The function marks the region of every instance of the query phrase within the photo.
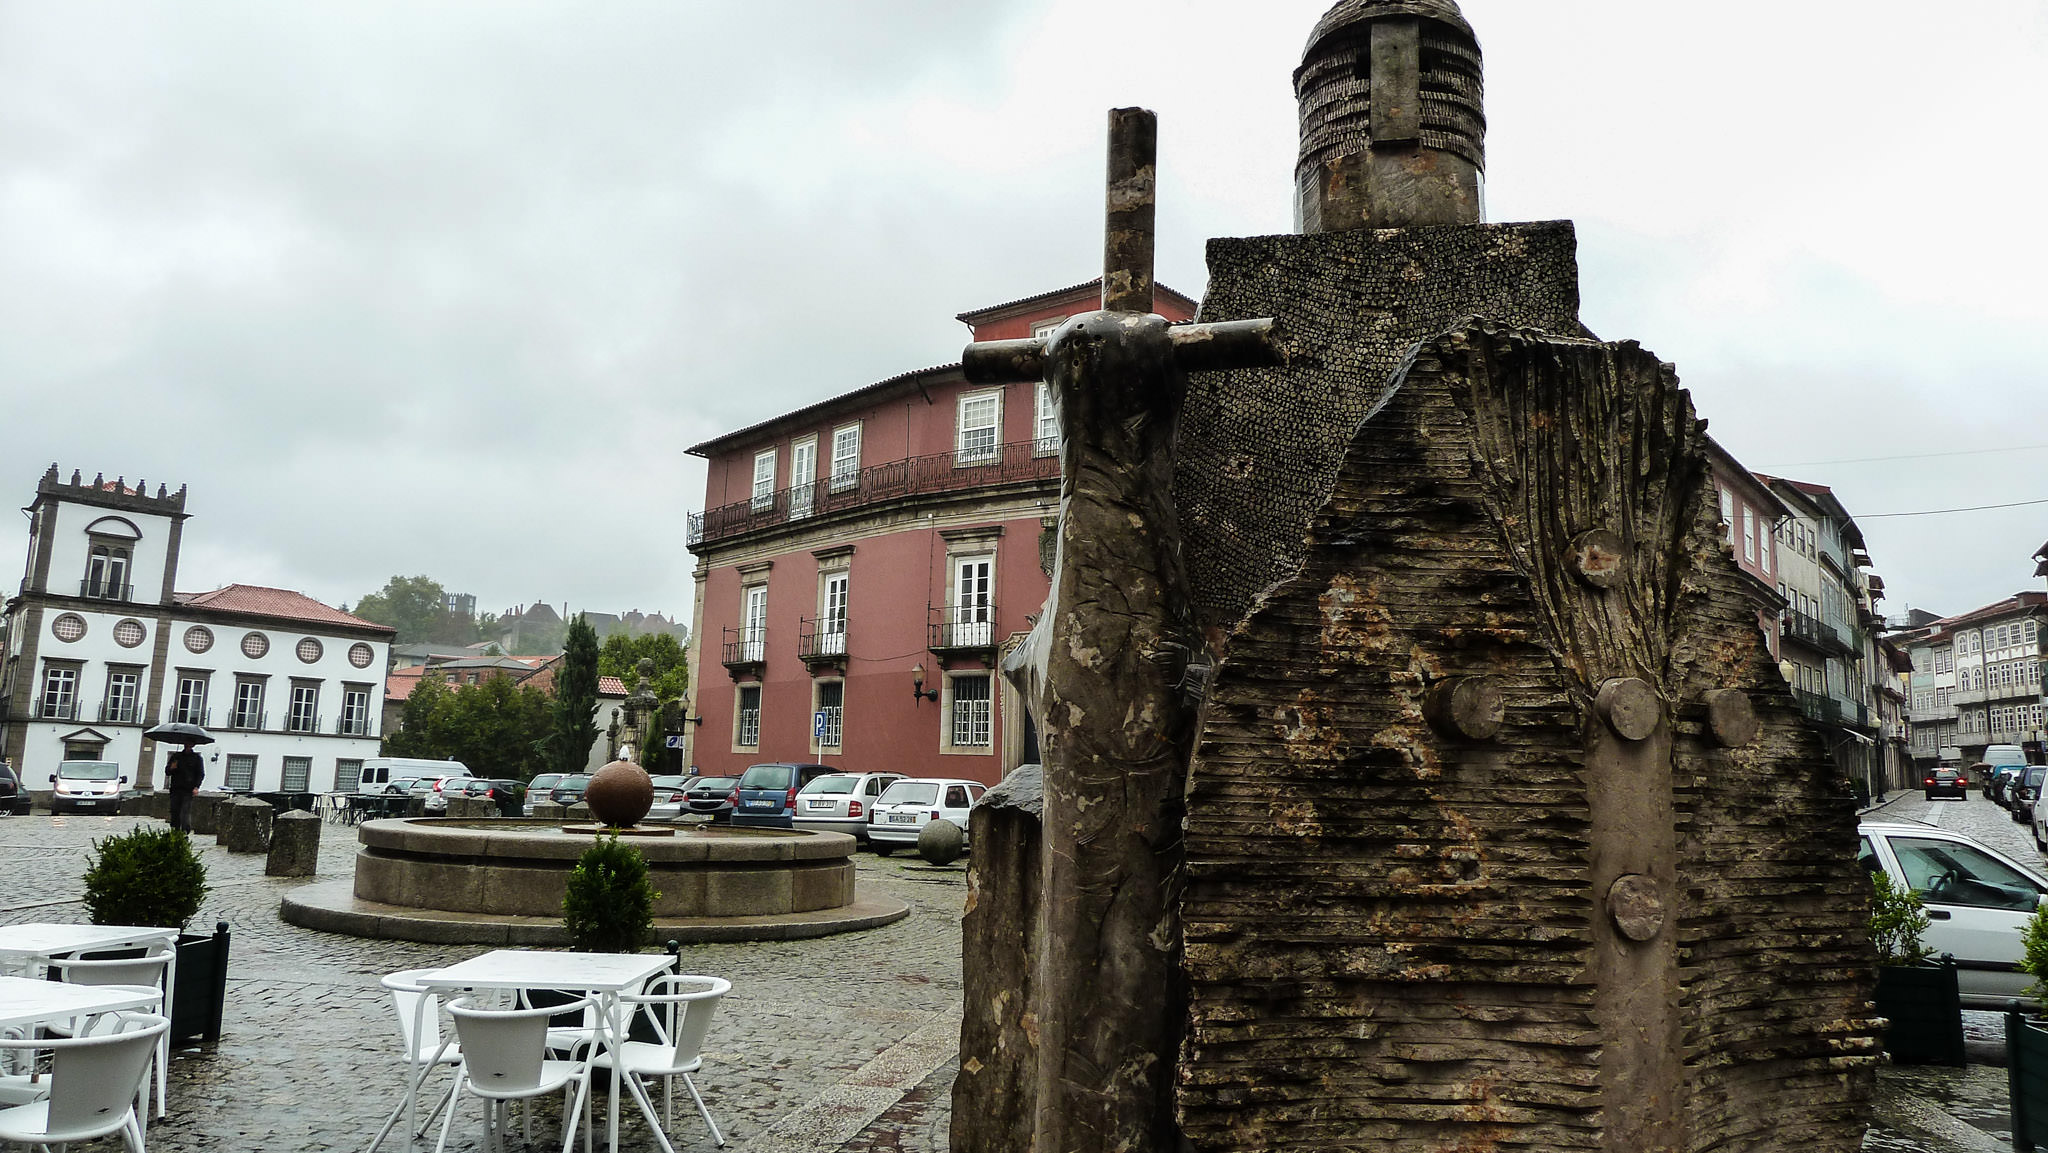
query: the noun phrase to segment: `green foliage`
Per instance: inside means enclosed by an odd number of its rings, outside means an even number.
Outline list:
[[[600,676],[617,676],[630,692],[637,685],[639,660],[645,658],[654,661],[651,686],[659,701],[680,699],[689,687],[687,656],[683,646],[673,633],[664,632],[633,636],[620,632],[606,638],[600,651],[598,669]]]
[[[478,685],[449,686],[439,672],[425,674],[406,700],[399,730],[388,735],[384,743],[385,755],[458,760],[478,776],[526,780],[547,767],[546,745],[553,726],[552,702],[539,688],[515,684],[508,674],[487,675]]]
[[[1870,872],[1874,888],[1869,929],[1881,966],[1919,963],[1928,957],[1929,951],[1922,942],[1922,935],[1932,923],[1916,892],[1895,886],[1888,874],[1881,870]]]
[[[651,884],[646,863],[638,850],[615,835],[598,838],[582,855],[568,878],[563,906],[565,927],[577,952],[637,953],[653,934],[653,903],[660,895]]]
[[[648,739],[638,753],[640,767],[651,776],[665,773],[669,771],[666,763],[668,751],[659,724],[656,724]]]
[[[84,901],[93,924],[145,926],[184,929],[199,910],[209,889],[204,867],[185,832],[167,827],[144,826],[95,842],[84,877]]]
[[[364,596],[352,612],[361,618],[394,627],[397,631],[396,644],[437,643],[466,646],[481,640],[494,618],[487,614],[481,619],[446,611],[444,586],[426,576],[405,577],[394,575],[380,591]]]
[[[2022,930],[2023,956],[2019,963],[2020,970],[2036,979],[2026,990],[2027,996],[2048,1005],[2048,908],[2038,908]]]
[[[548,743],[550,764],[553,771],[569,773],[580,771],[586,764],[599,732],[596,721],[599,655],[595,632],[579,613],[570,623],[566,638],[563,658],[556,672],[552,730]]]

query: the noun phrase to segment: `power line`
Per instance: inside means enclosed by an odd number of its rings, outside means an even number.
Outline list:
[[[1941,452],[1806,462],[1794,462],[1785,466],[1785,469],[1912,460],[1944,458],[2040,450],[2048,448],[2048,444],[1975,449]]]
[[[1995,510],[2044,505],[2048,505],[2048,498],[2034,500],[1960,508],[1877,514],[1859,514],[1853,519],[1862,520],[1944,515],[1969,512]]]

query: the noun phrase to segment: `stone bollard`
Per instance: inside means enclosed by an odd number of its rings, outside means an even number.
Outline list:
[[[961,1066],[954,1085],[949,1148],[965,1151],[1011,1148],[1016,1134],[1033,1132],[1037,1054],[1035,997],[1041,891],[1043,785],[1040,765],[1028,764],[1018,768],[970,810],[969,823],[975,850],[969,865],[969,892],[975,894],[961,920],[964,979],[963,1019],[960,1031]]]
[[[591,811],[588,805],[582,802],[578,802],[567,807],[563,817],[571,823],[588,823],[592,820]]]
[[[168,820],[170,813],[170,794],[166,791],[158,791],[147,794],[147,802],[146,815],[161,820]]]
[[[276,816],[271,824],[265,874],[273,876],[312,876],[316,874],[322,821],[315,814],[303,811],[293,811]]]
[[[192,834],[217,835],[222,806],[227,799],[221,792],[202,791],[195,794],[191,801],[189,814]]]
[[[465,797],[449,798],[447,805],[446,817],[464,819],[496,818],[499,814],[496,801],[486,797]]]
[[[531,815],[533,819],[554,821],[565,820],[567,811],[565,807],[551,800],[539,800],[534,803]]]
[[[120,795],[117,808],[118,813],[123,816],[148,816],[147,806],[149,794],[137,791],[129,791]]]
[[[265,852],[270,842],[274,811],[267,802],[251,798],[239,798],[228,804],[221,820],[220,844],[231,852]]]

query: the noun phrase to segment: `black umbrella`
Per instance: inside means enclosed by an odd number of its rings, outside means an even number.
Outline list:
[[[215,738],[197,725],[181,722],[173,722],[159,725],[146,731],[143,735],[148,738],[162,742],[181,744],[189,746],[194,745],[215,743]]]

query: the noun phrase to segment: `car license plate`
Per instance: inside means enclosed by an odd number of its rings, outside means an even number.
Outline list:
[[[833,802],[826,800],[812,800],[807,802],[807,806],[811,811],[828,810],[833,807]]]
[[[746,806],[750,808],[755,808],[770,809],[778,807],[775,801],[769,800],[750,800],[745,802]]]
[[[890,823],[905,823],[903,824],[915,823],[917,814],[912,813],[908,814],[898,813],[889,815],[888,819]]]

